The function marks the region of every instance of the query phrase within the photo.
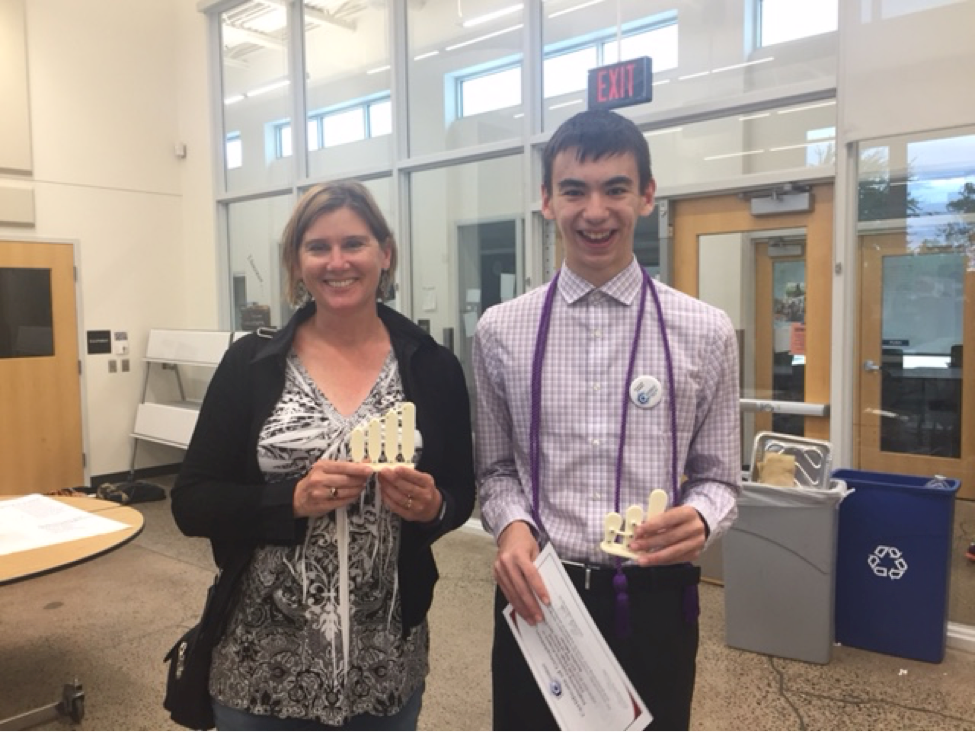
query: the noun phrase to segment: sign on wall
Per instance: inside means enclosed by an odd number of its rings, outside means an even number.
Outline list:
[[[650,57],[642,57],[591,69],[588,73],[588,109],[612,109],[650,102],[652,98],[652,61]]]

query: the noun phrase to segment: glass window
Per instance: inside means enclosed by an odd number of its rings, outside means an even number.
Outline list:
[[[439,342],[452,349],[462,363],[472,389],[470,349],[477,320],[486,308],[521,293],[524,280],[524,193],[521,184],[522,159],[520,155],[414,173],[410,179],[410,190],[413,251],[412,311],[415,319]]]
[[[587,85],[587,73],[589,69],[598,66],[597,47],[593,45],[576,50],[548,57],[544,59],[543,84],[543,95],[547,98],[585,90]]]
[[[229,260],[234,326],[238,330],[253,329],[262,325],[281,326],[291,314],[291,309],[283,299],[282,283],[278,243],[295,201],[289,194],[228,204],[226,211],[229,246]]]
[[[369,137],[375,137],[392,134],[392,112],[391,101],[387,100],[370,104],[368,108],[369,132]]]
[[[226,165],[228,170],[242,167],[242,144],[239,132],[233,132],[226,135]]]
[[[505,108],[518,107],[521,101],[521,67],[517,66],[497,72],[460,80],[460,95],[461,105],[459,116],[470,116]]]
[[[760,46],[768,46],[830,32],[836,31],[838,26],[838,0],[816,0],[812,2],[798,2],[794,0],[760,0]]]
[[[518,118],[523,110],[520,71],[522,58],[524,9],[508,0],[483,0],[458,4],[455,0],[427,0],[422,3],[407,3],[409,123],[409,153],[415,156],[514,138],[521,133],[522,121]],[[514,68],[506,78],[512,84],[484,90],[498,80],[477,78]]]
[[[47,357],[54,355],[51,271],[47,269],[33,268],[14,268],[2,267],[0,271],[0,359],[10,358]]]
[[[389,42],[390,3],[361,2],[323,3],[319,0],[304,0],[304,46],[306,73],[305,92],[310,117],[319,116],[321,137],[317,144],[310,143],[307,155],[309,177],[338,178],[364,167],[389,166],[392,156],[391,123],[381,134],[369,133],[366,123],[369,102],[389,100],[391,85]]]
[[[324,147],[331,147],[365,139],[365,125],[364,108],[359,106],[344,111],[326,115],[322,119],[323,141]]]
[[[290,121],[274,125],[275,157],[280,158],[289,157],[293,154],[292,133]]]
[[[676,21],[660,27],[623,36],[619,42],[615,39],[602,43],[603,55],[601,65],[647,56],[652,59],[652,72],[657,73],[676,68],[678,64],[678,27]],[[618,53],[618,48],[622,48],[622,55]]]
[[[273,131],[271,125],[290,116],[290,90],[288,60],[289,39],[286,6],[253,1],[243,3],[221,14],[221,64],[224,105],[224,134],[238,133],[241,147],[240,155],[233,158],[241,164],[231,168],[229,155],[225,180],[227,191],[252,189],[293,179],[292,164],[264,147],[276,143],[265,134]]]

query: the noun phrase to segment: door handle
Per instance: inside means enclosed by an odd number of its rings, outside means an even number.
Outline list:
[[[871,372],[880,371],[882,367],[871,360],[865,360],[862,365],[863,371]]]

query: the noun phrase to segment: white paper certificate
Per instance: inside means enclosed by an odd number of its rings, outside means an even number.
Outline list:
[[[550,543],[540,553],[535,562],[550,596],[551,604],[543,607],[544,622],[531,626],[508,605],[504,615],[554,717],[562,730],[642,730],[652,721],[652,716],[636,692],[597,628]]]

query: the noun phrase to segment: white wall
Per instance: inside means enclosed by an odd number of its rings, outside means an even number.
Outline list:
[[[106,355],[83,356],[89,474],[98,475],[128,469],[135,409],[141,394],[143,367],[141,356],[151,327],[200,328],[216,326],[216,265],[206,71],[205,18],[190,0],[85,0],[31,0],[26,5],[26,41],[30,86],[30,113],[34,158],[32,179],[36,201],[36,225],[29,230],[0,228],[0,237],[76,240],[79,269],[79,331],[104,329],[128,331],[131,345],[131,372],[109,374]],[[156,446],[140,447],[140,465],[178,461],[179,453]],[[173,154],[176,142],[187,144],[188,158],[180,160]]]

